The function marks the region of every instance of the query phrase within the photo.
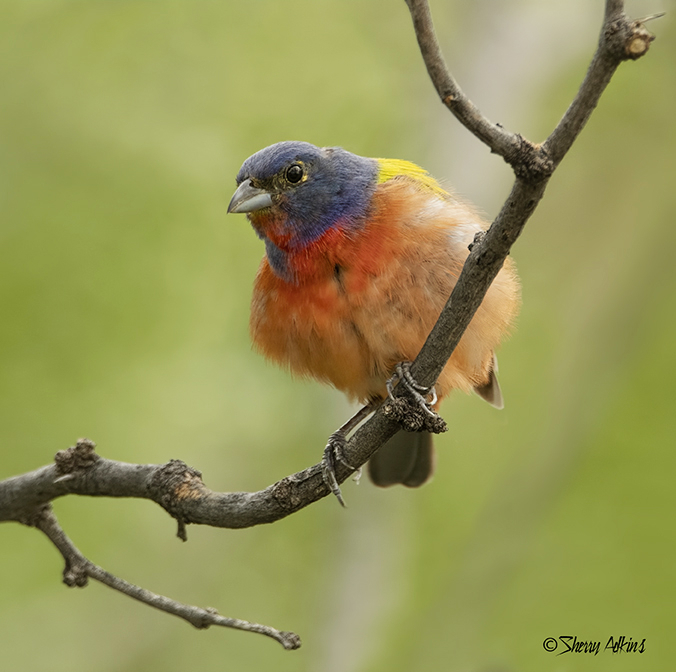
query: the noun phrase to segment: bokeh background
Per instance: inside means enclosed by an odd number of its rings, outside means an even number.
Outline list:
[[[257,635],[213,628],[203,632],[95,584],[81,591],[60,584],[61,559],[36,531],[11,523],[0,527],[0,671],[96,672],[198,670],[350,672],[471,671],[668,670],[674,662],[676,423],[674,381],[676,374],[676,188],[676,30],[669,0],[635,0],[627,8],[636,17],[671,9],[672,15],[648,25],[659,36],[645,60],[622,65],[588,126],[550,184],[545,199],[513,251],[523,280],[523,308],[517,331],[499,352],[506,409],[498,413],[475,397],[452,396],[442,408],[451,430],[438,440],[438,475],[422,490],[376,490],[367,482],[346,484],[347,511],[330,498],[274,525],[236,531],[191,527],[187,545],[175,539],[175,522],[149,502],[66,498],[55,503],[56,513],[73,540],[93,561],[132,582],[177,599],[300,633],[305,644],[295,653]],[[318,460],[327,435],[352,411],[338,393],[313,382],[292,379],[251,352],[247,328],[250,289],[263,248],[242,216],[225,217],[236,173],[245,157],[274,141],[296,139],[419,162],[493,218],[511,186],[510,170],[455,122],[437,100],[421,63],[404,3],[379,0],[216,1],[2,0],[0,9],[0,479],[37,468],[80,436],[91,437],[108,458],[147,463],[179,458],[203,471],[207,485],[218,490],[257,490]],[[594,51],[603,1],[436,0],[432,5],[449,62],[465,89],[490,118],[541,141],[567,107]],[[554,655],[543,650],[543,639],[562,635],[607,643],[609,636],[647,640],[645,654]]]

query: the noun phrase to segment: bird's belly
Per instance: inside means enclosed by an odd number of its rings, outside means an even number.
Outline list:
[[[254,289],[250,324],[252,339],[256,347],[264,355],[301,376],[310,376],[331,384],[352,398],[364,401],[384,391],[385,372],[377,371],[369,346],[355,320],[353,307],[338,283],[330,280],[297,286],[281,282],[270,282],[271,278],[261,269]]]

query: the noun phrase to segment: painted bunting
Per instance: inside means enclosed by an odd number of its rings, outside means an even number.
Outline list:
[[[387,394],[386,384],[398,363],[414,360],[452,291],[476,233],[487,226],[470,206],[446,191],[423,168],[404,160],[364,158],[337,147],[320,148],[305,142],[280,142],[255,153],[244,162],[236,178],[237,188],[228,207],[228,213],[246,213],[257,235],[264,241],[266,252],[255,279],[249,327],[256,350],[295,373],[329,383],[372,410]],[[513,263],[508,258],[435,385],[439,400],[455,388],[478,394],[499,409],[504,402],[496,376],[495,349],[513,324],[520,302],[519,283]],[[368,472],[374,484],[420,486],[433,472],[433,451],[430,433],[399,432],[370,459]]]

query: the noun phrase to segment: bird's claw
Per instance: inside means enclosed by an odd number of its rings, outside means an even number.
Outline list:
[[[400,422],[406,431],[428,431],[434,433],[440,433],[447,430],[446,424],[440,416],[432,408],[438,399],[434,387],[422,386],[415,380],[410,372],[410,362],[403,362],[396,365],[394,375],[386,382],[389,400],[388,406],[385,410],[386,414]],[[395,397],[393,393],[394,387],[400,382],[414,402],[414,406],[401,397]]]
[[[322,461],[322,474],[324,482],[327,485],[343,507],[346,507],[336,476],[336,467],[339,462],[354,471],[355,469],[346,460],[344,456],[344,449],[347,441],[345,431],[338,430],[331,435],[324,450]]]
[[[415,400],[424,412],[433,417],[437,415],[431,408],[437,401],[437,395],[434,386],[428,387],[418,384],[410,372],[411,362],[401,362],[396,365],[394,374],[386,383],[389,399],[394,400],[393,389],[396,384],[401,382],[408,392]],[[429,401],[424,397],[431,396]]]

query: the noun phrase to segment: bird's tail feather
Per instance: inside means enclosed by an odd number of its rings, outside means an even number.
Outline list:
[[[499,383],[496,375],[498,368],[497,359],[494,353],[490,373],[487,381],[480,385],[475,387],[474,390],[479,396],[497,409],[504,409],[504,401]]]
[[[368,464],[368,475],[375,485],[385,487],[396,484],[402,484],[409,487],[418,487],[425,483],[432,475],[434,468],[434,454],[432,434],[427,432],[412,432],[399,431],[372,456]]]

